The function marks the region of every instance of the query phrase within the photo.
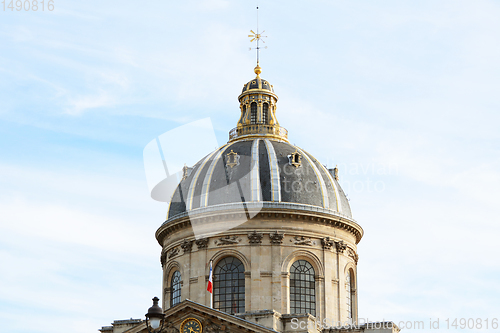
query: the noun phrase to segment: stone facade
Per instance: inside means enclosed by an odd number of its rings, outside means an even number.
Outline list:
[[[357,236],[353,230],[361,231],[359,226],[350,220],[316,214],[297,211],[284,212],[263,211],[254,218],[223,234],[200,236],[197,242],[203,239],[202,247],[193,246],[191,251],[176,251],[184,242],[196,240],[189,223],[178,222],[179,226],[174,227],[169,223],[163,225],[157,232],[157,237],[163,247],[162,254],[176,253],[174,256],[167,256],[163,266],[163,309],[170,308],[171,279],[174,272],[179,269],[182,277],[181,298],[191,300],[209,307],[212,295],[206,291],[210,259],[214,266],[222,259],[230,256],[238,258],[245,265],[245,313],[237,314],[252,320],[269,316],[269,327],[275,327],[283,314],[290,314],[289,292],[290,266],[297,260],[306,260],[313,266],[315,274],[316,310],[317,318],[346,322],[348,313],[347,306],[346,274],[350,269],[352,278],[351,282],[353,319],[357,319],[356,262],[346,249],[356,253]],[[214,217],[202,216],[206,223],[223,223],[231,221],[231,212],[219,213]],[[264,308],[274,311],[266,315],[261,312]]]
[[[179,333],[184,320],[192,320],[204,327],[201,333],[258,332],[330,333],[339,332],[400,332],[392,322],[381,326],[365,325],[348,328],[326,328],[318,323],[356,323],[358,319],[357,268],[358,261],[357,246],[363,235],[363,230],[352,217],[348,200],[338,181],[338,170],[326,168],[307,152],[289,143],[287,131],[278,124],[276,114],[277,96],[269,82],[260,78],[261,69],[258,65],[255,70],[257,77],[246,84],[239,98],[241,115],[236,128],[230,131],[229,142],[206,156],[192,167],[185,169],[182,179],[171,197],[168,218],[156,232],[156,239],[162,248],[160,258],[163,271],[162,305],[165,315],[164,323],[165,333]],[[136,322],[126,321],[101,328],[102,333],[146,332],[146,324],[140,320]],[[213,265],[214,294],[207,291],[211,261]]]

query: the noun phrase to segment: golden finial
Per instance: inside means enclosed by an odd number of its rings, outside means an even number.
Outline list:
[[[257,75],[258,78],[259,76],[260,75],[262,71],[260,65],[259,67],[259,62],[257,62],[257,65],[254,69],[254,71]]]

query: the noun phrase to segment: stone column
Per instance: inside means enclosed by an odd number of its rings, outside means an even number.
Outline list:
[[[260,274],[261,272],[261,253],[262,233],[258,233],[255,231],[248,234],[248,237],[251,249],[250,248],[250,252],[251,282],[251,290],[255,292],[250,293],[250,306],[249,310],[254,311],[261,310],[261,301],[262,297],[261,278]]]
[[[271,270],[272,274],[271,283],[271,290],[272,294],[271,309],[276,311],[280,313],[285,313],[282,304],[282,280],[281,269],[282,247],[283,239],[285,234],[276,232],[277,233],[270,233],[269,235],[271,243]]]

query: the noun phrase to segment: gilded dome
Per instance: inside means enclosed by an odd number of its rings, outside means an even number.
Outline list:
[[[242,93],[244,93],[251,90],[266,90],[270,92],[274,93],[274,90],[272,85],[266,80],[262,79],[259,76],[245,84],[242,90]]]
[[[252,80],[245,84],[242,90],[242,94],[239,96],[239,100],[246,93],[244,92],[249,92],[253,90],[253,92],[258,92],[260,89],[261,93],[267,91],[273,93],[274,97],[278,97],[274,94],[274,90],[272,85],[267,81],[261,78],[260,75],[262,71],[262,70],[258,63],[254,70],[257,76]]]

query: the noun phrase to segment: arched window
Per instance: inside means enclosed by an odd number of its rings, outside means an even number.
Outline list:
[[[352,276],[352,272],[353,271],[349,270],[346,277],[346,304],[348,313],[347,317],[351,320],[353,319],[353,303],[352,299],[353,293],[353,285]]]
[[[264,103],[263,106],[263,120],[264,124],[269,124],[269,119],[268,115],[269,105],[268,103]]]
[[[214,291],[213,295],[214,299],[214,308],[224,312],[232,314],[245,312],[245,284],[244,265],[240,260],[234,257],[226,257],[218,262],[213,272],[214,284]]]
[[[257,104],[256,102],[252,102],[251,105],[251,124],[256,124],[257,122]]]
[[[170,301],[171,307],[175,306],[181,302],[181,275],[180,273],[177,269],[173,274],[171,280],[171,286]]]
[[[315,271],[311,264],[305,260],[297,260],[292,265],[290,269],[290,313],[294,314],[307,313],[316,316],[315,288]]]
[[[246,110],[246,105],[243,105],[242,108],[242,116],[241,118],[243,123],[245,122]]]

